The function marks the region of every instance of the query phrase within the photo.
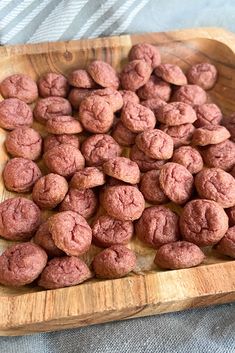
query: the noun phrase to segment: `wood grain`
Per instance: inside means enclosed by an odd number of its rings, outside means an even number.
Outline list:
[[[20,289],[11,289],[4,287],[0,287],[0,335],[21,335],[34,332],[56,330],[136,317],[180,310],[195,307],[230,302],[235,300],[235,262],[217,254],[212,250],[208,248],[206,261],[200,266],[196,268],[173,271],[160,271],[153,263],[155,251],[145,246],[135,238],[129,246],[137,253],[137,265],[136,272],[122,279],[103,281],[94,280],[74,287],[48,291],[44,291],[33,285]],[[0,47],[0,80],[9,75],[16,72],[26,73],[36,79],[43,73],[49,71],[54,71],[66,74],[73,69],[86,66],[93,58],[106,60],[119,70],[125,61],[131,45],[144,41],[158,45],[164,62],[178,63],[185,71],[193,63],[204,61],[210,61],[216,65],[220,73],[218,82],[210,93],[211,98],[219,105],[225,114],[235,111],[235,35],[224,30],[215,28],[213,29],[199,29],[162,33],[156,33],[75,41],[4,47]],[[0,189],[1,201],[15,195],[5,190],[1,179]],[[0,172],[8,158],[3,146],[0,152]],[[94,254],[100,250],[93,246],[90,252],[83,258],[89,264]],[[2,147],[6,135],[4,131],[0,129],[0,141]],[[8,246],[8,242],[1,240],[0,245],[1,250]],[[39,125],[35,124],[36,129],[40,129]]]

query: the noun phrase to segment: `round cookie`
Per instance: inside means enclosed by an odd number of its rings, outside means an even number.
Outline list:
[[[133,60],[126,65],[122,71],[120,75],[120,79],[122,88],[125,90],[135,91],[145,84],[149,80],[151,73],[152,70],[150,66],[143,60]]]
[[[79,256],[87,252],[91,244],[92,236],[92,232],[90,227],[86,221],[82,216],[75,212],[71,211],[64,211],[54,215],[48,219],[49,232],[51,233],[56,246],[70,256]]]
[[[169,209],[162,206],[152,206],[145,209],[142,215],[136,224],[135,230],[138,238],[145,243],[154,248],[157,248],[165,244],[179,240],[178,216],[173,212]]]
[[[91,278],[92,276],[91,272],[85,262],[78,258],[73,256],[63,256],[65,257],[55,258],[50,260],[47,264],[40,276],[38,283],[38,285],[46,289],[54,289],[73,286],[81,283]]]
[[[203,166],[203,160],[199,152],[194,148],[190,146],[182,146],[175,150],[173,154],[172,161],[172,162],[177,163],[182,165],[192,174],[196,174],[202,170]]]
[[[139,98],[135,92],[128,90],[119,90],[118,92],[122,95],[123,103],[124,106],[127,102],[131,102],[135,104],[139,104],[140,102]]]
[[[170,269],[174,270],[193,267],[197,266],[202,263],[205,257],[204,253],[201,250],[198,246],[192,243],[185,241],[177,241],[177,242],[166,244],[162,246],[158,250],[154,260],[155,264],[164,269]]]
[[[70,185],[72,188],[81,189],[87,189],[96,187],[105,184],[105,175],[102,171],[95,167],[88,167],[76,172],[73,176]]]
[[[16,98],[10,98],[4,100],[0,102],[0,127],[8,130],[12,130],[19,127],[28,126],[32,126],[33,122],[33,115],[30,107],[24,102]]]
[[[167,64],[162,64],[155,68],[154,72],[156,76],[160,77],[162,79],[166,82],[176,85],[180,86],[188,84],[187,83],[187,79],[185,75],[179,66],[173,64],[169,64],[165,63]]]
[[[33,111],[34,117],[37,121],[43,124],[46,124],[47,120],[48,120],[56,116],[67,115],[71,115],[72,111],[72,108],[70,103],[67,99],[60,97],[46,97],[48,98],[43,98],[38,101],[37,102]]]
[[[112,136],[118,144],[119,144],[123,146],[127,146],[127,147],[132,145],[135,143],[136,133],[133,132],[126,128],[121,121],[118,121],[116,125],[114,127],[112,131]]]
[[[4,168],[3,173],[3,178],[6,189],[14,192],[23,193],[30,192],[33,187],[34,183],[42,176],[41,172],[36,163],[28,159],[22,158],[13,158],[8,161]]]
[[[138,60],[143,60],[153,69],[160,65],[161,61],[160,53],[157,47],[152,45],[148,43],[140,43],[133,46],[132,47],[128,55],[128,57],[129,61]]]
[[[71,72],[68,76],[68,81],[71,86],[79,88],[95,88],[97,85],[94,81],[90,75],[87,71],[82,69],[78,69]]]
[[[53,134],[75,134],[79,133],[83,130],[81,125],[80,122],[71,116],[67,116],[63,115],[65,116],[57,116],[53,117],[46,122],[46,131]]]
[[[197,119],[194,123],[195,127],[199,128],[209,124],[216,125],[220,124],[220,123],[222,119],[222,113],[220,109],[216,104],[212,103],[207,103],[194,107],[195,111],[196,111]]]
[[[45,98],[46,97],[54,96],[55,97],[66,97],[69,91],[69,85],[67,80],[66,77],[61,74],[56,73],[52,72],[49,72],[40,77],[38,81],[38,85],[39,93],[40,96]]]
[[[105,249],[96,255],[92,263],[92,266],[94,270],[96,277],[109,279],[120,278],[126,275],[130,272],[133,271],[136,265],[136,257],[135,253],[131,250],[122,245],[114,245]]]
[[[14,74],[4,79],[0,84],[0,89],[1,93],[4,98],[17,98],[26,103],[31,103],[35,101],[38,97],[38,90],[37,85],[29,76],[22,74]]]
[[[215,247],[215,248],[218,252],[222,254],[230,257],[235,258],[235,226],[229,228],[224,236]]]
[[[136,187],[132,186],[115,186],[111,187],[108,187],[104,192],[102,199],[102,205],[108,214],[109,215],[120,220],[130,220],[132,221],[140,218],[145,206],[145,202],[142,194]]]
[[[190,199],[193,190],[194,180],[192,174],[182,165],[175,163],[171,162],[166,164],[161,168],[159,177],[160,185],[163,191],[169,198],[169,199],[177,204],[183,204]]]
[[[88,137],[83,143],[81,149],[83,155],[85,159],[88,166],[99,166],[111,158],[113,158],[121,155],[122,149],[119,145],[110,135],[104,134],[98,134]]]
[[[127,183],[131,184],[135,184],[139,183],[140,179],[140,171],[138,166],[137,163],[136,163],[125,157],[117,157],[112,159],[111,159],[103,164],[103,169],[104,173],[119,180],[121,180]]]
[[[138,148],[143,151],[146,155],[152,158],[160,160],[170,159],[172,157],[173,153],[173,141],[171,137],[162,131],[157,129],[153,129],[151,130],[147,130],[143,132],[138,135],[137,136],[135,141]]]
[[[49,232],[48,223],[49,222],[45,222],[41,224],[33,238],[34,243],[38,245],[46,251],[46,252],[49,257],[56,257],[64,255],[64,252],[57,247],[53,241],[51,233]]]
[[[80,144],[78,136],[71,134],[70,135],[64,134],[58,135],[54,135],[48,134],[44,139],[44,147],[43,145],[44,152],[46,152],[54,147],[62,145],[62,144],[71,145],[79,150]]]
[[[6,239],[17,241],[25,241],[31,238],[36,231],[40,224],[41,220],[40,210],[36,204],[30,200],[20,197],[8,199],[0,203],[0,236]]]
[[[70,103],[74,109],[78,109],[80,104],[82,100],[89,96],[92,92],[94,90],[89,89],[79,88],[72,88],[69,94],[68,99]]]
[[[144,197],[146,201],[150,203],[157,204],[161,204],[165,203],[169,201],[168,197],[165,195],[160,186],[159,176],[160,172],[159,170],[150,170],[142,176],[140,184],[140,190]]]
[[[228,173],[218,168],[212,168],[208,169],[204,169],[196,175],[195,180],[195,185],[198,193],[201,198],[207,199],[215,201],[219,204],[224,208],[231,207],[235,205],[235,179]]]
[[[176,126],[188,123],[193,123],[196,121],[197,117],[195,112],[193,108],[188,104],[181,102],[174,102],[164,105],[162,105],[158,110],[157,115],[157,119],[162,123],[169,126]]]
[[[212,88],[215,84],[217,80],[218,75],[216,67],[214,65],[207,63],[201,63],[193,65],[188,71],[187,74],[187,78],[189,83],[197,85],[201,87],[205,90],[208,90]]]
[[[87,70],[90,75],[94,81],[103,87],[110,87],[116,89],[119,87],[119,78],[116,72],[111,65],[103,61],[98,60],[94,60],[88,67]]]
[[[106,88],[104,89],[99,89],[95,90],[91,93],[92,97],[94,95],[102,97],[110,106],[111,107],[113,112],[115,112],[121,109],[123,105],[123,100],[122,96],[120,92],[112,88]]]
[[[30,242],[20,244],[12,245],[5,250],[0,257],[0,284],[7,286],[14,286],[16,287],[25,285],[30,283],[34,281],[40,274],[46,265],[47,261],[47,255],[45,251],[37,245]]]
[[[235,206],[232,207],[227,209],[226,208],[226,212],[228,216],[229,220],[229,224],[230,226],[234,226],[235,224]]]
[[[199,128],[194,131],[193,136],[192,143],[196,145],[203,146],[220,143],[226,140],[230,137],[230,133],[229,132],[225,127],[218,125],[206,125],[206,126]]]
[[[148,156],[135,145],[131,148],[130,153],[130,159],[138,164],[139,168],[141,172],[146,172],[155,169],[160,169],[163,164],[164,166],[165,162],[164,160],[160,160],[154,159]]]
[[[201,151],[205,164],[210,167],[220,168],[226,171],[230,171],[235,164],[235,143],[227,139],[227,140],[224,141],[218,144],[210,145],[205,148]]]
[[[172,101],[184,102],[193,106],[197,105],[201,105],[207,102],[207,96],[206,92],[200,87],[201,86],[188,84],[188,85],[181,86],[181,87],[176,90],[172,98]]]
[[[141,100],[145,100],[155,98],[159,98],[167,102],[170,98],[171,94],[171,88],[170,84],[160,79],[153,75],[151,75],[149,79],[143,86],[138,89],[137,94]]]
[[[130,103],[126,103],[122,110],[121,115],[121,120],[124,126],[131,131],[135,133],[139,133],[146,130],[155,128],[156,123],[156,119],[154,114],[149,108],[145,107],[140,104],[136,104],[132,103],[128,102]]]
[[[216,244],[225,234],[228,228],[228,218],[225,212],[221,206],[215,202],[210,200],[200,199],[190,201],[186,204],[180,217],[180,230],[182,235],[185,240],[193,243],[199,246],[208,246]]]
[[[85,167],[85,161],[83,156],[79,150],[73,146],[65,144],[60,144],[62,145],[56,146],[49,150],[44,154],[43,159],[46,165],[50,172],[66,177],[70,177],[77,171]]]
[[[55,208],[64,198],[68,190],[68,183],[64,177],[57,174],[50,173],[40,178],[35,184],[33,188],[32,197],[34,201],[40,208],[51,209]]]
[[[92,225],[92,231],[93,241],[97,246],[106,248],[114,245],[123,245],[127,244],[133,235],[134,229],[132,221],[121,221],[113,218],[107,215],[102,215],[95,220]]]
[[[83,217],[87,219],[88,219],[93,216],[97,209],[98,205],[98,201],[96,195],[92,189],[76,189],[70,188],[67,194],[62,202],[60,206],[60,211],[73,211],[79,214]]]
[[[42,139],[39,133],[35,130],[31,128],[27,127],[19,127],[8,133],[5,142],[5,146],[8,153],[14,157],[20,157],[27,158],[32,160],[36,160],[40,157],[42,149]]]
[[[149,99],[142,101],[141,100],[141,105],[142,105],[152,110],[156,117],[157,117],[158,111],[159,108],[167,104],[165,101],[158,97],[154,97],[156,98]]]
[[[192,139],[195,128],[193,125],[194,124],[187,123],[189,124],[184,124],[177,126],[169,126],[162,124],[160,125],[159,129],[166,133],[167,134],[172,138],[174,144],[174,148],[177,148],[181,146],[190,144]]]

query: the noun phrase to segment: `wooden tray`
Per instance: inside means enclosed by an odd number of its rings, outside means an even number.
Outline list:
[[[122,279],[103,281],[94,280],[75,287],[46,291],[33,286],[29,286],[21,289],[0,288],[0,335],[21,335],[34,332],[56,330],[136,317],[180,310],[189,308],[229,302],[235,300],[235,261],[230,261],[226,258],[215,254],[210,248],[207,259],[200,267],[175,271],[161,271],[156,269],[152,263],[155,251],[144,246],[134,239],[130,245],[136,252],[138,256],[137,272]],[[183,69],[187,69],[190,64],[203,61],[210,61],[216,65],[220,73],[218,82],[211,93],[212,99],[220,105],[225,114],[235,110],[235,57],[233,51],[235,47],[235,36],[223,29],[198,29],[164,33],[156,33],[87,40],[4,47],[0,47],[0,79],[17,72],[25,73],[35,78],[47,71],[58,71],[66,74],[72,69],[86,66],[87,62],[93,59],[102,59],[109,62],[118,69],[125,59],[132,44],[144,41],[158,45],[161,51],[164,62],[173,62],[179,64]],[[1,200],[14,196],[5,190],[0,179],[0,190]],[[8,157],[2,147],[0,157],[0,165],[1,171]],[[94,247],[86,258],[88,263],[97,248]],[[5,138],[5,132],[0,130],[0,140],[2,144]],[[3,239],[0,243],[0,248],[4,249],[8,244]]]

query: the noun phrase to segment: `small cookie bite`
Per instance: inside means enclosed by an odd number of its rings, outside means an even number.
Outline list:
[[[220,124],[220,123],[222,119],[222,113],[220,109],[216,104],[212,103],[207,103],[197,106],[195,106],[194,109],[196,111],[197,119],[194,123],[195,127],[199,128],[209,124],[216,125]]]
[[[122,88],[125,90],[135,91],[145,84],[149,80],[152,70],[151,68],[145,61],[141,60],[134,60],[130,62],[123,68],[123,69],[120,75],[120,79]]]
[[[56,135],[50,134],[44,138],[44,143],[43,150],[44,148],[44,153],[53,148],[54,147],[62,145],[62,144],[71,145],[79,150],[80,144],[78,136],[71,134],[67,135],[67,134]]]
[[[198,246],[192,243],[185,241],[177,241],[177,242],[166,244],[160,247],[157,252],[154,261],[155,264],[161,268],[166,269],[170,269],[174,270],[188,268],[197,266],[202,263],[205,257],[204,253],[201,250]]]
[[[113,158],[121,155],[122,149],[119,145],[110,135],[104,134],[97,134],[89,137],[83,142],[81,149],[83,155],[85,159],[88,166],[100,166],[105,162],[111,158]]]
[[[3,172],[3,176],[4,184],[7,190],[12,191],[19,193],[25,193],[31,191],[36,181],[40,178],[42,174],[36,163],[28,159],[22,158],[13,158],[8,161],[4,168]]]
[[[184,102],[185,103],[192,105],[192,106],[205,104],[207,100],[207,95],[205,91],[199,86],[197,85],[188,84],[183,86],[182,86],[176,90],[174,94],[173,93],[172,101]]]
[[[203,146],[220,143],[226,140],[230,137],[230,133],[229,132],[225,127],[218,125],[206,125],[206,126],[199,128],[194,131],[193,136],[192,143],[195,145]]]
[[[92,97],[94,95],[102,97],[110,106],[111,107],[113,112],[115,112],[121,109],[123,105],[123,100],[122,96],[120,92],[112,88],[106,88],[104,89],[99,89],[95,90],[91,93]]]
[[[96,277],[100,278],[109,279],[120,278],[125,276],[132,271],[133,271],[136,265],[136,256],[134,252],[126,247],[122,245],[114,245],[105,249],[95,256],[92,265],[93,269],[95,273]]]
[[[94,81],[103,87],[110,87],[116,89],[119,87],[119,78],[117,73],[112,66],[107,63],[103,61],[98,60],[94,60],[88,67],[87,70],[90,75]]]
[[[174,102],[164,105],[162,105],[158,110],[157,115],[157,119],[162,123],[166,125],[172,126],[176,126],[188,123],[193,123],[196,121],[197,117],[195,112],[193,108],[188,104],[181,102]]]
[[[132,221],[138,219],[141,215],[145,207],[145,203],[144,198],[142,194],[136,187],[127,185],[128,186],[118,186],[108,187],[104,192],[102,199],[102,206],[110,216],[123,221],[128,220]]]
[[[179,66],[172,64],[162,64],[155,68],[154,72],[156,76],[157,76],[166,82],[168,82],[168,83],[180,86],[188,84],[187,83],[187,79],[185,75]]]
[[[199,246],[208,246],[213,245],[219,242],[225,234],[228,228],[228,218],[225,212],[221,206],[217,203],[213,201],[209,200],[201,199],[197,199],[191,201],[186,204],[180,216],[180,228],[181,234],[185,240],[193,243]]]
[[[235,226],[234,226],[230,228],[229,228],[224,236],[215,247],[215,248],[219,253],[230,257],[235,258]]]
[[[155,204],[163,204],[169,201],[168,197],[166,196],[160,186],[159,176],[160,172],[159,170],[150,170],[143,175],[141,179],[140,186],[140,190],[144,197],[147,202]]]
[[[130,240],[133,235],[134,229],[133,223],[130,221],[121,221],[111,217],[107,215],[102,215],[95,220],[92,225],[92,231],[93,241],[97,246],[106,248],[114,245],[126,245]]]
[[[156,117],[158,113],[158,109],[162,106],[168,104],[165,101],[158,97],[154,98],[141,101],[141,105],[142,105],[148,108],[154,112],[152,113],[154,113]]]
[[[160,53],[157,47],[148,43],[140,43],[133,46],[132,47],[128,55],[129,62],[130,61],[137,60],[143,60],[153,69],[160,65],[161,61],[161,58]]]
[[[48,98],[43,98],[38,101],[37,102],[33,111],[34,117],[38,122],[42,124],[46,124],[47,120],[48,120],[56,116],[67,115],[71,115],[72,111],[72,108],[70,103],[67,99],[60,97],[46,97]]]
[[[123,146],[127,146],[127,147],[132,145],[135,143],[135,139],[137,134],[131,131],[127,128],[125,127],[121,121],[118,121],[114,127],[112,131],[112,136],[115,140],[118,143]]]
[[[68,81],[71,86],[78,88],[85,88],[89,89],[91,88],[95,88],[97,85],[90,75],[86,70],[82,69],[78,69],[71,72],[68,76]]]
[[[46,289],[54,289],[68,287],[80,284],[92,277],[92,274],[85,262],[78,258],[73,256],[66,256],[62,257],[57,257],[49,261],[46,266],[42,272],[37,285]]]
[[[4,100],[0,102],[0,127],[8,130],[12,130],[16,128],[25,126],[27,127],[32,126],[33,122],[33,114],[30,107],[24,102],[16,98],[10,98]]]
[[[5,250],[0,257],[0,282],[2,285],[9,286],[17,287],[25,285],[33,282],[40,274],[43,270],[46,265],[47,261],[47,254],[42,248],[37,245],[30,242],[20,244],[12,245]]]
[[[65,115],[63,116],[57,116],[53,117],[46,122],[46,131],[53,134],[75,134],[79,133],[83,130],[81,125],[80,122],[71,116],[67,116]]]
[[[32,160],[36,160],[40,157],[42,149],[42,139],[39,133],[35,130],[31,128],[27,127],[19,127],[9,132],[6,138],[5,142],[5,146],[7,151],[11,156],[16,157],[21,157],[26,158]]]
[[[202,170],[203,166],[203,160],[199,152],[194,148],[190,146],[182,146],[175,150],[173,154],[172,161],[172,162],[177,163],[182,165],[192,174],[196,174]]]
[[[138,164],[139,168],[141,172],[146,172],[154,169],[158,169],[157,170],[161,168],[161,166],[165,164],[165,162],[164,160],[160,160],[154,159],[148,156],[142,151],[136,146],[138,145],[133,145],[130,151],[130,159]]]
[[[137,94],[141,100],[145,100],[155,98],[160,98],[165,101],[169,101],[171,94],[171,89],[170,84],[160,79],[153,75],[149,78],[149,79],[143,86],[138,89]]]
[[[69,84],[66,78],[66,77],[61,74],[56,73],[52,72],[48,72],[39,78],[38,83],[39,95],[44,98],[52,96],[59,97],[66,97],[69,91]]]
[[[210,89],[214,86],[216,82],[218,77],[218,73],[216,68],[214,65],[207,63],[200,63],[194,65],[188,70],[187,74],[187,78],[189,83],[197,85],[201,87],[205,90],[209,90]]]
[[[91,244],[92,236],[92,232],[90,227],[84,217],[75,212],[71,211],[66,211],[55,214],[48,219],[49,232],[51,233],[56,246],[70,256],[79,256],[87,252]]]
[[[135,92],[128,90],[119,90],[118,92],[122,95],[123,100],[123,104],[124,106],[127,102],[131,102],[134,103],[139,104],[140,102],[139,98]]]
[[[38,245],[45,250],[49,258],[50,257],[56,257],[63,256],[64,254],[64,252],[57,247],[53,241],[51,233],[49,232],[48,223],[49,222],[45,222],[41,224],[33,238],[34,243]]]
[[[135,230],[138,238],[146,244],[154,248],[157,248],[165,244],[179,240],[178,216],[173,212],[169,209],[162,206],[152,206],[145,209],[142,215],[136,224]]]
[[[175,148],[177,148],[181,146],[190,144],[192,140],[193,134],[195,130],[195,128],[193,124],[187,123],[189,124],[184,124],[176,126],[169,126],[162,124],[160,125],[159,129],[161,130],[171,137],[173,141],[174,147]]]
[[[62,202],[60,206],[60,211],[71,211],[75,212],[79,214],[86,219],[88,219],[92,217],[96,211],[98,207],[98,201],[97,197],[95,193],[92,189],[76,189],[70,188],[67,194]]]
[[[145,107],[140,104],[136,104],[128,102],[123,108],[121,114],[121,120],[124,126],[134,133],[139,133],[146,130],[155,128],[156,123],[156,119],[154,114],[149,108]]]
[[[194,180],[192,175],[184,166],[177,163],[170,162],[166,164],[161,168],[159,177],[160,185],[163,191],[168,197],[169,199],[177,204],[183,204],[190,199],[193,190]]]
[[[226,171],[230,171],[235,164],[235,143],[228,139],[218,144],[210,145],[205,148],[201,151],[204,161],[208,167],[220,168]]]
[[[195,185],[198,193],[201,198],[212,200],[218,203],[224,208],[231,207],[235,205],[235,179],[228,173],[218,168],[211,168],[209,169],[204,169],[197,174],[195,178]]]
[[[41,222],[41,217],[40,210],[36,204],[30,200],[20,197],[8,199],[0,203],[0,236],[6,239],[14,241],[25,241],[31,238],[38,228]]]
[[[78,149],[71,145],[65,144],[60,144],[62,145],[56,146],[49,150],[43,155],[43,159],[46,165],[50,172],[66,177],[70,177],[77,171],[85,167],[85,162],[84,158],[82,154]]]
[[[32,196],[33,200],[40,208],[45,209],[52,209],[56,207],[64,198],[68,190],[68,184],[65,178],[57,174],[50,173],[40,178],[35,184],[33,188]]]
[[[73,176],[71,180],[70,185],[72,188],[79,189],[88,189],[96,187],[105,184],[105,174],[99,169],[95,167],[87,167],[77,172],[73,175]]]
[[[226,208],[226,212],[228,216],[229,220],[229,225],[231,226],[235,226],[235,206],[232,207],[227,209]]]
[[[72,88],[68,96],[68,100],[74,109],[78,109],[80,104],[83,99],[87,97],[91,94],[93,90],[89,89],[79,88]]]
[[[1,93],[4,98],[17,98],[24,102],[29,104],[35,101],[38,97],[38,90],[37,85],[29,76],[22,74],[14,74],[4,79],[0,84],[0,89]]]
[[[170,159],[172,157],[173,153],[173,141],[171,137],[162,131],[157,129],[153,129],[151,130],[147,130],[143,132],[138,135],[137,136],[135,141],[138,148],[143,151],[146,155],[152,158],[160,160]]]
[[[113,123],[114,118],[113,111],[109,103],[106,102],[105,99],[96,95],[91,95],[84,99],[81,103],[79,109],[79,119],[86,130],[90,132],[97,133],[103,133],[108,132],[111,127]]]
[[[130,184],[135,184],[139,183],[140,179],[140,171],[138,165],[134,162],[128,158],[124,157],[116,157],[114,158],[109,160],[103,164],[103,169],[104,173],[119,180],[123,181]]]
[[[233,113],[229,116],[227,116],[223,117],[222,121],[222,125],[225,126],[230,133],[231,135],[231,139],[234,143],[235,141],[235,113]]]

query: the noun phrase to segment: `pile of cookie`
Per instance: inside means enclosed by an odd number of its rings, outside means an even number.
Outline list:
[[[6,78],[0,84],[0,90],[4,99],[0,104],[0,127],[9,130],[4,146],[12,158],[7,162],[3,171],[3,178],[6,189],[18,193],[32,193],[31,198],[19,196],[5,200],[0,205],[0,236],[5,239],[20,242],[7,248],[0,257],[0,283],[7,286],[21,286],[37,280],[38,285],[48,289],[76,285],[94,276],[105,279],[122,277],[135,269],[137,256],[127,245],[135,234],[144,244],[156,249],[155,265],[163,269],[180,269],[199,265],[206,258],[201,248],[213,245],[217,252],[235,258],[235,114],[224,118],[219,107],[210,101],[207,92],[216,84],[218,72],[215,66],[209,63],[194,64],[186,74],[175,64],[162,63],[157,47],[143,43],[132,47],[129,54],[129,61],[119,74],[107,63],[97,60],[90,63],[86,69],[79,69],[70,73],[67,78],[57,73],[46,73],[36,82],[26,75],[16,74]],[[92,243],[100,248],[100,252],[94,257],[91,268],[79,257],[88,251]],[[47,135],[43,138],[32,126],[34,120],[44,126]],[[46,221],[42,222],[42,209],[55,211]],[[47,173],[38,166],[44,163]],[[171,209],[182,209],[178,214]],[[30,103],[35,103],[33,110]]]

